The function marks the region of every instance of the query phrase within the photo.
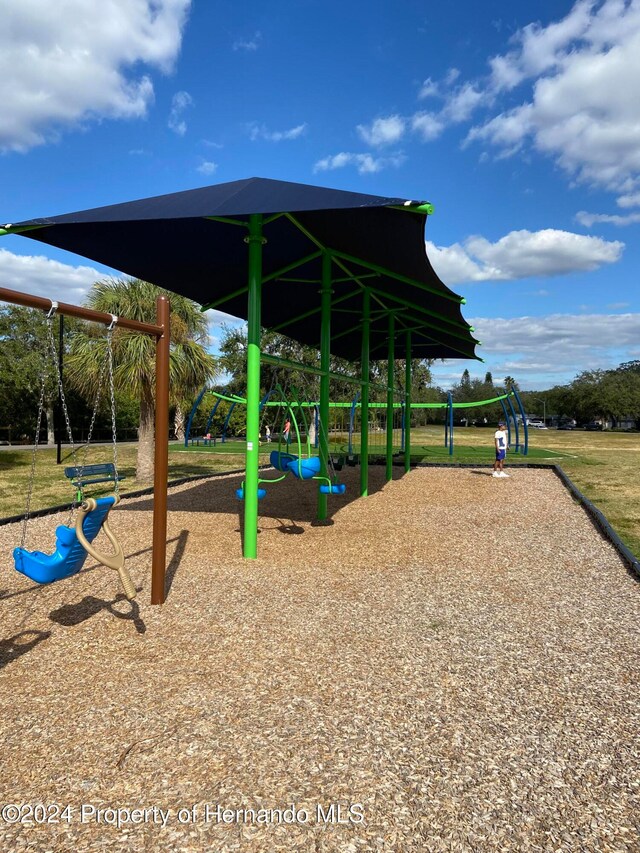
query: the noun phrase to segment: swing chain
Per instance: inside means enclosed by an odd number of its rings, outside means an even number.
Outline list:
[[[114,488],[116,496],[119,497],[119,485],[117,455],[116,409],[114,382],[113,357],[113,345],[112,347],[113,332],[118,320],[117,316],[112,315],[112,322],[107,331],[107,356],[111,410],[112,434],[113,449],[114,479]]]
[[[25,513],[23,521],[20,547],[25,548],[27,528],[30,515],[30,509],[35,477],[36,459],[43,413],[44,407],[44,401],[47,377],[47,351],[43,352],[43,364],[39,402],[37,420],[34,443],[32,454],[30,477],[29,479]],[[47,322],[53,322],[49,318],[47,314]]]

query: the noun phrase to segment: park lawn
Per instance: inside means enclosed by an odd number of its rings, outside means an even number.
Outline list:
[[[637,474],[640,460],[640,433],[633,433],[538,430],[529,431],[529,453],[527,457],[512,451],[507,456],[507,467],[529,462],[559,464],[585,496],[602,511],[621,538],[635,554],[640,554],[640,485]],[[451,457],[444,445],[443,426],[429,426],[411,430],[412,461],[447,463],[490,464],[493,460],[493,428],[456,427],[454,453]],[[230,441],[211,447],[190,447],[187,451],[182,444],[172,443],[169,449],[169,480],[243,468],[244,462],[244,442]],[[31,449],[0,451],[0,518],[24,513],[32,456]],[[61,468],[74,463],[65,447],[62,467],[55,464],[55,449],[38,450],[35,483],[31,506],[32,510],[68,503],[75,495]],[[123,444],[118,446],[118,469],[126,478],[119,487],[123,494],[151,484],[140,484],[134,480],[137,445]],[[91,447],[86,463],[112,462],[112,449],[108,446]],[[384,453],[384,436],[376,435],[370,450],[371,455],[377,457]],[[279,446],[275,443],[260,446],[261,461],[267,462],[269,452]],[[333,450],[345,446],[346,436],[332,436]],[[90,494],[100,495],[111,491],[110,487],[94,486]]]
[[[37,454],[35,478],[31,504],[31,511],[68,503],[75,498],[75,490],[64,476],[63,468],[74,464],[69,451],[65,446],[61,466],[56,466],[56,449],[39,449]],[[0,450],[0,518],[23,514],[25,509],[32,458],[32,449]],[[228,452],[223,455],[203,452],[183,453],[184,448],[180,445],[170,446],[169,459],[169,480],[239,469],[244,466],[244,455],[238,443],[234,452]],[[135,472],[137,444],[118,444],[118,472],[126,478],[120,482],[120,493],[125,494],[153,484],[135,482]],[[94,464],[113,461],[113,452],[111,446],[91,446],[85,464]],[[87,487],[87,496],[98,496],[111,493],[114,489],[109,483]],[[78,461],[83,461],[80,453]]]

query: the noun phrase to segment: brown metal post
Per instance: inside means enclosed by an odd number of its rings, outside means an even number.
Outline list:
[[[154,477],[152,574],[151,589],[151,604],[162,604],[165,598],[166,539],[167,523],[168,439],[169,387],[170,333],[170,306],[166,297],[160,296],[157,300],[157,325],[163,327],[163,335],[157,339],[156,348],[155,456]]]

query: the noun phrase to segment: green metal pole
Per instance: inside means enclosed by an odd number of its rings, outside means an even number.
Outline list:
[[[388,353],[387,376],[387,406],[386,410],[387,418],[386,443],[386,482],[391,481],[393,477],[393,448],[394,386],[395,335],[395,318],[392,312],[388,318]]]
[[[248,258],[248,339],[247,362],[247,406],[246,419],[247,433],[244,496],[245,511],[244,520],[244,557],[250,559],[257,558],[259,449],[260,365],[261,323],[261,285],[262,263],[262,214],[251,214],[249,220],[249,236],[245,238],[249,245]]]
[[[364,288],[363,293],[362,320],[361,378],[361,401],[360,405],[361,413],[360,481],[361,479],[360,489],[361,497],[368,496],[368,456],[369,434],[368,426],[369,406],[369,360],[370,338],[370,317],[371,311],[369,290]]]
[[[329,428],[329,378],[331,335],[330,333],[332,288],[331,283],[332,260],[329,252],[324,252],[322,260],[321,317],[320,348],[320,367],[322,371],[320,379],[319,436],[319,453],[321,465],[321,476],[327,477],[329,450],[328,434]],[[327,495],[318,492],[317,517],[321,521],[327,518]]]
[[[406,332],[406,354],[405,377],[405,407],[404,411],[405,419],[405,431],[404,468],[406,473],[410,471],[411,448],[411,332]]]

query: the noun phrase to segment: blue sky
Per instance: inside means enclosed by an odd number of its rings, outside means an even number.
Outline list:
[[[640,1],[521,3],[336,2],[332,0],[242,4],[212,0],[58,0],[25,0],[5,7],[0,18],[0,71],[3,81],[0,130],[0,223],[11,222],[253,176],[269,177],[384,195],[431,200],[436,208],[426,227],[427,253],[443,281],[467,299],[464,315],[476,328],[485,364],[459,361],[436,365],[433,376],[445,388],[468,366],[473,376],[515,377],[526,390],[570,381],[577,373],[640,358],[639,246],[640,210]],[[0,240],[1,285],[79,302],[92,281],[110,271],[84,259],[16,237]],[[209,318],[215,345],[220,314]]]

